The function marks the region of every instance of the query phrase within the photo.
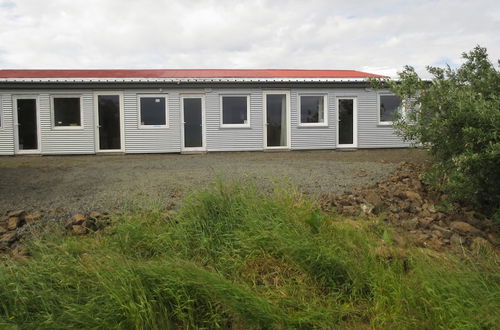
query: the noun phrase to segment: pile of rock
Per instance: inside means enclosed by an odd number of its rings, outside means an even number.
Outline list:
[[[448,247],[464,247],[474,249],[481,247],[492,249],[498,245],[498,240],[491,221],[481,214],[457,204],[452,211],[441,210],[435,205],[441,205],[446,196],[440,196],[435,192],[427,188],[421,181],[422,166],[408,163],[400,163],[395,172],[387,179],[371,187],[359,189],[350,194],[322,196],[321,203],[323,208],[328,209],[335,207],[337,212],[348,215],[376,215],[383,214],[389,222],[411,233],[414,240],[418,245],[429,247],[439,250]]]
[[[22,235],[20,230],[24,225],[29,224],[41,219],[43,215],[41,212],[37,211],[28,214],[25,210],[16,210],[14,211],[10,211],[0,218],[0,252],[4,252],[15,249]],[[16,249],[19,253],[22,250]]]
[[[65,228],[70,232],[77,235],[84,235],[98,230],[104,227],[109,222],[109,218],[107,214],[98,212],[97,211],[93,211],[88,214],[76,213],[66,225]]]

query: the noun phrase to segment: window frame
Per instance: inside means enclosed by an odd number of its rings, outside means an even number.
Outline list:
[[[301,127],[327,127],[329,126],[328,121],[328,94],[326,93],[301,93],[299,94],[298,95],[298,126]],[[324,118],[323,122],[311,123],[303,123],[302,120],[302,113],[301,109],[302,99],[303,96],[314,96],[323,97],[323,118]]]
[[[223,128],[250,128],[251,126],[250,109],[250,94],[220,94],[219,98],[220,106],[220,127]],[[247,123],[239,124],[224,124],[223,119],[223,115],[224,111],[223,106],[223,98],[225,97],[244,97],[246,98],[247,108]]]
[[[4,95],[0,94],[0,129],[3,129],[4,125],[3,110],[3,96]]]
[[[381,126],[391,126],[394,124],[394,120],[392,121],[381,121],[381,97],[384,96],[397,96],[396,94],[389,92],[382,92],[377,94],[377,109],[378,125]],[[404,106],[402,100],[400,106],[401,110],[401,115],[404,116],[404,111],[405,113]]]
[[[54,95],[50,95],[50,100],[52,125],[52,129],[55,130],[83,130],[84,128],[83,105],[83,98],[81,94],[52,94]],[[56,126],[55,109],[54,98],[77,98],[79,99],[80,111],[80,125],[78,126]]]
[[[168,94],[166,93],[159,93],[153,94],[144,93],[140,94],[137,94],[137,101],[138,117],[137,115],[138,121],[138,128],[141,129],[160,129],[169,128],[169,122],[168,113],[169,115],[168,106]],[[146,98],[144,97],[153,98],[164,98],[165,100],[165,124],[163,125],[143,125],[142,122],[141,118],[142,114],[141,102],[141,98]]]

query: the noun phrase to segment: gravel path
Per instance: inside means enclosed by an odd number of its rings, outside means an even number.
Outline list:
[[[34,156],[0,157],[0,214],[16,209],[48,211],[61,208],[60,213],[69,214],[94,210],[110,210],[146,196],[148,200],[158,200],[165,204],[171,199],[177,199],[184,193],[193,189],[204,188],[218,178],[226,179],[239,178],[254,179],[263,187],[276,182],[286,182],[296,185],[306,193],[315,194],[326,192],[338,193],[348,191],[355,186],[371,185],[388,175],[400,161],[429,161],[425,151],[408,149],[397,149],[393,150],[361,150],[353,152],[317,151],[268,153],[260,152],[214,153],[195,155],[164,154],[158,155],[80,156]]]

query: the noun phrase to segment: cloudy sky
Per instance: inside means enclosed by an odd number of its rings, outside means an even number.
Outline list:
[[[478,44],[488,48],[491,59],[495,61],[500,58],[500,0],[428,0],[402,1],[368,0],[364,1],[302,0],[296,1],[274,0],[243,1],[229,0],[173,0],[169,1],[151,0],[0,0],[0,68],[291,68],[314,69],[354,69],[392,76],[406,64],[412,65],[423,74],[426,65],[458,65],[461,61],[460,53],[471,49]]]

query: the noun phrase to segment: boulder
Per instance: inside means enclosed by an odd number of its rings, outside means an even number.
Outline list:
[[[374,191],[375,190],[371,190],[367,192],[364,198],[365,201],[373,206],[375,210],[380,210],[383,206],[383,202],[379,194]]]
[[[75,234],[79,235],[83,235],[87,234],[88,230],[84,226],[80,225],[74,225],[72,226],[72,230]]]
[[[414,230],[418,227],[419,223],[418,219],[416,218],[411,218],[413,219],[408,219],[401,221],[401,226],[407,230]]]
[[[435,224],[434,224],[430,227],[435,231],[436,231],[440,232],[443,238],[450,239],[453,234],[453,232],[452,231]]]
[[[406,198],[407,198],[412,201],[422,202],[422,200],[421,196],[417,192],[411,191],[406,191],[404,194]]]
[[[27,213],[23,210],[14,210],[16,211],[11,211],[8,213],[8,217],[20,217],[20,218],[24,216]]]
[[[74,225],[81,225],[87,218],[84,214],[78,213],[72,217],[72,219],[71,223]]]
[[[43,215],[40,211],[36,211],[32,213],[26,215],[24,219],[27,224],[28,222],[28,224],[41,219]]]
[[[450,241],[451,245],[458,246],[460,246],[464,244],[465,242],[464,238],[463,238],[459,235],[455,233],[450,237]]]
[[[9,230],[14,230],[23,225],[23,219],[17,216],[11,216],[10,218],[9,216],[7,228]]]
[[[461,221],[454,221],[450,224],[450,228],[455,231],[466,234],[471,234],[476,235],[481,233],[481,231],[480,230],[465,222]]]
[[[11,231],[5,233],[0,236],[0,250],[4,250],[9,248],[10,245],[18,239],[18,236],[16,232],[15,231]]]
[[[99,212],[95,211],[91,211],[93,212],[90,212],[89,217],[93,219],[97,219],[96,220],[101,218],[104,216]]]

